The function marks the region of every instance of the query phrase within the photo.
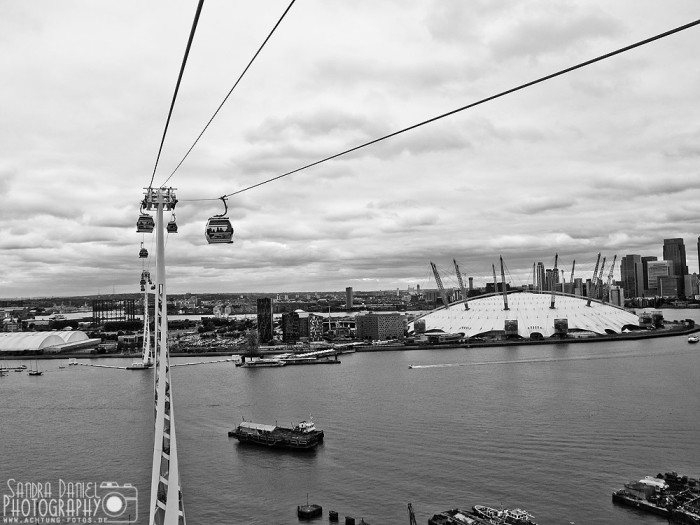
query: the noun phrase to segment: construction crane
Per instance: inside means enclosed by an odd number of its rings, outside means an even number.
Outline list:
[[[459,267],[455,258],[453,261],[458,281],[461,291],[464,302],[465,309],[469,311],[468,303],[468,299],[467,301],[468,296]]]
[[[604,294],[603,300],[605,301],[606,294],[607,293],[608,298],[608,302],[610,300],[609,295],[610,293],[613,276],[616,260],[617,255],[615,253],[612,263],[608,276],[606,286],[606,292],[605,291]]]
[[[409,521],[409,525],[417,525],[416,519],[415,516],[412,505],[411,503],[408,503]]]
[[[557,264],[558,262],[558,252],[555,255],[554,267],[552,273],[551,272],[552,278],[552,284],[551,282],[552,287],[551,294],[550,309],[555,309],[555,300],[556,280],[555,276],[558,276]]]
[[[449,309],[449,302],[441,279],[438,272],[436,265],[431,261],[430,263],[438,288],[442,301],[446,309]]]
[[[598,271],[601,255],[601,253],[598,253],[597,258],[597,260],[593,274],[593,277],[591,282],[591,286],[587,286],[587,304],[586,306],[590,307],[591,303],[592,294],[592,290]]]

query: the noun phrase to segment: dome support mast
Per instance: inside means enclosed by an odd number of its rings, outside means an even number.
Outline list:
[[[558,252],[555,256],[554,267],[552,273],[551,272],[552,277],[551,282],[552,280],[551,286],[552,284],[551,294],[550,309],[555,309],[555,292],[557,283],[556,278],[558,275],[557,265],[558,261]]]
[[[596,265],[593,273],[593,277],[590,284],[586,286],[587,298],[587,302],[586,306],[590,308],[591,304],[592,292],[598,271],[601,255],[601,253],[598,253]]]
[[[444,305],[446,309],[449,309],[449,302],[441,279],[438,272],[436,265],[432,262],[430,262],[431,266],[441,298]]]
[[[509,310],[507,294],[507,289],[505,280],[504,265],[502,256],[500,256],[500,266],[502,283],[502,290],[504,302],[504,310],[508,311]],[[497,282],[496,284],[496,292],[497,290]]]
[[[465,310],[469,310],[468,301],[468,296],[460,270],[456,259],[453,259],[453,261],[458,281],[462,294],[462,298],[464,302]]]

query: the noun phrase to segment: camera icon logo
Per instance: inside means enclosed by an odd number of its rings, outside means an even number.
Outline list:
[[[136,488],[130,484],[119,485],[117,482],[104,482],[100,483],[101,504],[102,510],[107,519],[107,523],[136,523],[138,516],[138,492]]]

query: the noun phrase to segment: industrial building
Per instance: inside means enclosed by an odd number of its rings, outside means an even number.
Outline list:
[[[361,339],[383,340],[403,338],[405,332],[404,315],[394,312],[386,313],[382,312],[370,313],[356,316],[356,338]]]

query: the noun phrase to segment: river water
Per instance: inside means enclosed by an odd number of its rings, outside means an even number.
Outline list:
[[[685,336],[636,341],[487,348],[343,354],[340,365],[296,366],[265,369],[241,369],[229,362],[172,368],[175,416],[185,508],[189,524],[297,524],[296,506],[307,502],[323,505],[325,524],[330,510],[374,524],[408,524],[407,502],[413,503],[418,523],[424,525],[432,514],[450,508],[481,504],[526,508],[542,524],[664,524],[665,520],[611,504],[611,492],[629,480],[672,470],[700,478],[700,345],[689,345]],[[50,483],[56,493],[60,481],[132,484],[138,498],[129,501],[129,519],[147,524],[153,433],[152,372],[71,366],[59,359],[38,361],[45,374],[39,378],[12,372],[0,378],[0,495],[9,494],[8,482]],[[291,453],[240,445],[226,433],[244,417],[255,422],[289,424],[310,416],[326,434],[325,442],[312,453]],[[665,310],[666,319],[696,318],[700,312]],[[121,364],[113,359],[85,361],[97,364]],[[187,363],[190,358],[174,358],[173,363]]]

